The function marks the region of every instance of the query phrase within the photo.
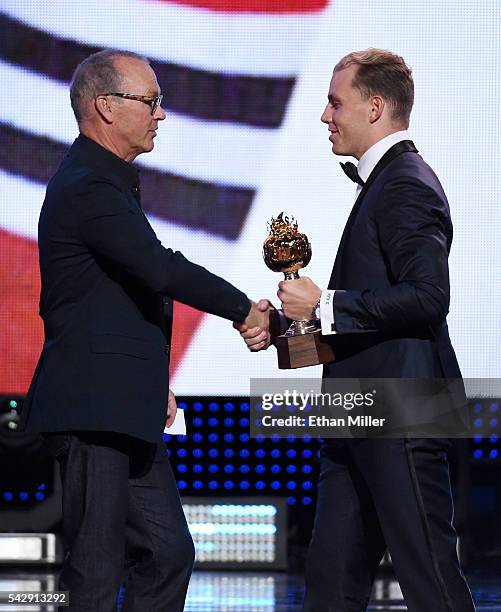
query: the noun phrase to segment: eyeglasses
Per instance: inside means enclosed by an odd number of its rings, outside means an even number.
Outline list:
[[[101,95],[106,95],[120,97],[126,99],[130,99],[140,101],[150,106],[151,110],[151,114],[154,115],[161,103],[163,98],[162,94],[154,97],[150,96],[139,95],[126,93],[107,93]]]

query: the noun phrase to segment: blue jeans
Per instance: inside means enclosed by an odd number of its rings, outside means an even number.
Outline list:
[[[126,577],[122,612],[182,612],[194,559],[194,549],[164,443],[152,444],[126,435],[104,432],[44,433],[49,450],[60,463],[63,491],[63,532],[65,547],[65,557],[59,580],[59,589],[70,591],[70,606],[61,610],[103,612],[116,611],[118,594],[122,580]]]

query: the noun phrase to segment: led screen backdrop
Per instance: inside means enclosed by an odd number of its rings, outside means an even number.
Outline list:
[[[154,151],[136,160],[141,169],[143,206],[162,242],[228,279],[254,297],[274,297],[279,276],[268,270],[260,257],[268,219],[282,210],[294,214],[313,244],[313,259],[305,273],[324,287],[329,277],[339,239],[355,193],[331,152],[326,129],[320,122],[333,64],[348,51],[374,46],[388,48],[403,55],[414,70],[416,97],[410,132],[421,154],[435,168],[449,197],[456,231],[451,260],[452,299],[449,325],[464,374],[470,377],[497,377],[501,369],[501,295],[500,166],[501,6],[497,0],[474,2],[417,0],[412,3],[384,0],[377,5],[341,0],[117,0],[80,2],[0,0],[0,323],[0,393],[25,393],[44,337],[38,313],[37,222],[46,183],[78,132],[69,103],[68,85],[73,69],[88,53],[106,46],[130,50],[149,56],[162,88],[167,118],[160,127]],[[256,356],[248,353],[229,323],[177,304],[171,385],[178,394],[247,394],[250,376],[279,376],[274,349]],[[298,374],[315,377],[316,368]]]

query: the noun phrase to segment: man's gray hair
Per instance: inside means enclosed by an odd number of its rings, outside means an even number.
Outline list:
[[[89,56],[78,65],[74,72],[70,87],[70,95],[71,105],[79,126],[85,118],[86,106],[99,95],[112,92],[121,92],[122,77],[115,64],[115,59],[122,57],[133,58],[149,64],[149,59],[132,52],[109,49],[105,49]]]

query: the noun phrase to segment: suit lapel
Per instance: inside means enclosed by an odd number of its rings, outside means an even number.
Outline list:
[[[365,196],[370,187],[376,178],[387,165],[402,153],[407,152],[417,153],[418,151],[413,142],[409,140],[405,140],[397,143],[389,149],[380,159],[372,171],[359,194],[353,206],[345,226],[339,245],[333,269],[328,286],[330,288],[335,288],[338,280],[341,268],[342,256],[346,240],[354,220]]]

